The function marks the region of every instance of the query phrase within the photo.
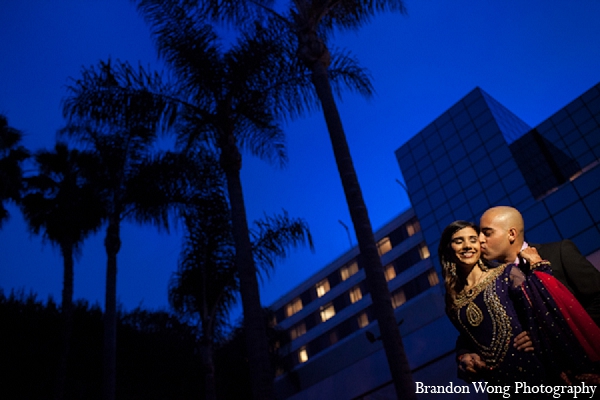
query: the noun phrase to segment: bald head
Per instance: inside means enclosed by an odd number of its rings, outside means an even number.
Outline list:
[[[512,207],[504,206],[499,206],[488,209],[482,216],[480,221],[481,233],[480,237],[481,243],[482,255],[489,260],[497,260],[501,262],[513,262],[521,249],[524,241],[524,223],[523,218],[519,211]]]

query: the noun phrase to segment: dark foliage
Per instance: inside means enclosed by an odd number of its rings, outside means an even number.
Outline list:
[[[120,339],[117,350],[118,367],[117,386],[117,399],[202,399],[202,388],[199,359],[196,353],[196,333],[193,328],[183,324],[166,312],[149,312],[138,309],[126,314],[120,315],[118,329]],[[0,291],[0,383],[3,399],[36,399],[45,400],[51,398],[54,390],[55,369],[59,360],[60,340],[60,310],[51,298],[46,303],[39,301],[34,294],[12,293],[8,296]],[[84,302],[76,302],[74,308],[74,326],[66,388],[66,399],[100,399],[102,370],[102,312],[98,305],[92,306]]]
[[[139,308],[127,313],[120,313],[118,327],[119,341],[117,349],[117,398],[124,400],[168,400],[203,399],[204,389],[201,361],[198,352],[198,333],[194,327],[184,324],[171,314],[164,311],[146,311]],[[38,300],[35,294],[12,292],[7,296],[0,288],[0,384],[3,400],[46,400],[51,398],[55,388],[55,371],[60,355],[60,308],[51,298],[45,302]],[[65,399],[100,400],[102,391],[102,311],[99,305],[90,306],[85,300],[74,303],[74,327],[66,385]],[[246,351],[244,329],[238,324],[215,351],[216,386],[218,400],[235,400],[251,398],[250,367]],[[276,354],[277,342],[281,342],[281,331],[269,327],[267,331],[271,349],[271,360],[277,368],[280,364]],[[272,317],[267,314],[265,318],[266,325]]]

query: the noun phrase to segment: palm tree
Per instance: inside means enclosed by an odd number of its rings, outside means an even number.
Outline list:
[[[348,0],[292,0],[285,14],[275,12],[273,0],[252,0],[241,2],[234,2],[210,0],[183,1],[200,10],[198,14],[222,20],[239,22],[261,23],[276,37],[289,46],[288,52],[281,52],[282,58],[293,55],[310,74],[325,119],[359,247],[363,266],[372,298],[374,313],[378,322],[387,359],[397,395],[415,399],[414,384],[391,303],[389,291],[374,239],[372,227],[364,201],[335,99],[331,81],[331,52],[327,42],[335,30],[357,29],[367,22],[377,13],[387,11],[405,12],[404,2],[400,0],[380,0],[370,1]]]
[[[372,308],[378,323],[389,367],[398,398],[415,399],[414,383],[391,302],[391,298],[380,257],[377,250],[372,227],[353,162],[329,78],[330,55],[326,44],[327,38],[334,28],[345,29],[356,29],[366,22],[377,12],[387,9],[404,12],[404,6],[401,0],[358,1],[354,0],[329,0],[318,2],[306,0],[295,0],[287,21],[293,22],[293,31],[297,39],[297,55],[301,62],[310,70],[314,86],[321,104],[331,141],[336,162],[340,175],[360,251],[361,259],[372,300]]]
[[[63,328],[61,356],[57,372],[57,383],[56,398],[60,399],[64,398],[64,394],[73,318],[74,257],[80,249],[85,238],[100,228],[102,220],[102,208],[94,187],[90,183],[90,174],[97,170],[97,161],[92,154],[68,149],[64,143],[57,143],[53,151],[42,150],[35,154],[35,161],[38,167],[38,175],[25,179],[24,195],[19,205],[32,232],[36,234],[42,232],[43,237],[59,247],[63,258],[64,269],[63,276],[62,307]]]
[[[196,173],[197,165],[183,155],[156,150],[157,127],[160,122],[157,111],[163,108],[150,96],[144,96],[142,86],[149,83],[159,85],[160,79],[159,75],[148,73],[141,67],[136,70],[127,63],[114,63],[110,61],[83,70],[81,79],[74,81],[69,88],[70,95],[64,100],[63,114],[68,118],[68,125],[61,133],[77,139],[98,158],[100,165],[94,184],[102,202],[106,226],[105,245],[107,256],[106,289],[104,320],[104,358],[103,399],[111,400],[115,399],[116,383],[116,328],[117,320],[116,297],[117,257],[121,245],[120,228],[123,221],[152,224],[160,229],[169,227],[169,220],[177,204],[187,204],[188,185],[184,180]],[[138,97],[127,96],[131,92],[138,93]]]
[[[216,400],[213,354],[214,345],[223,340],[230,310],[236,302],[240,286],[238,272],[235,266],[235,247],[232,234],[231,214],[227,200],[223,193],[218,191],[202,199],[185,215],[186,235],[178,269],[171,280],[169,294],[170,303],[180,315],[185,316],[198,323],[201,333],[199,350],[205,376],[205,399]],[[267,271],[274,268],[275,259],[285,256],[286,248],[291,245],[296,245],[306,240],[312,248],[312,241],[306,224],[301,220],[292,220],[285,214],[255,222],[255,229],[251,231],[255,261]]]
[[[22,162],[29,157],[29,152],[24,147],[19,145],[22,139],[22,133],[18,130],[10,126],[6,117],[0,114],[0,227],[9,217],[8,211],[5,207],[5,202],[9,201],[18,202],[22,185],[22,179],[23,175],[22,166]]]
[[[176,108],[178,142],[186,148],[191,149],[202,144],[217,150],[226,178],[227,190],[232,218],[232,231],[236,252],[236,266],[238,270],[249,360],[252,366],[253,395],[255,399],[270,399],[274,397],[272,383],[274,375],[270,365],[268,347],[256,269],[252,254],[252,250],[240,175],[243,150],[267,160],[282,163],[286,160],[283,131],[280,126],[280,118],[297,116],[315,105],[316,99],[312,91],[309,76],[298,71],[293,64],[281,62],[280,53],[286,50],[279,41],[273,41],[259,25],[255,25],[241,36],[229,50],[223,52],[213,29],[196,18],[198,10],[190,10],[173,2],[165,2],[158,0],[139,0],[137,4],[142,13],[151,24],[160,54],[172,68],[180,83],[177,93],[160,97]],[[334,54],[335,65],[331,68],[333,80],[360,91],[367,90],[366,77],[354,65],[352,59],[343,54]]]

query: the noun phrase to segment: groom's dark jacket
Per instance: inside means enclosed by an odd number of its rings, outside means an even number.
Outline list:
[[[600,273],[580,252],[574,243],[570,240],[561,240],[563,241],[543,244],[528,244],[537,249],[542,259],[546,260],[550,262],[553,275],[570,290],[599,327],[600,325]]]

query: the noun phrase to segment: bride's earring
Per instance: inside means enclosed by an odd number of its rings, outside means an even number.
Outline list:
[[[484,272],[489,270],[487,269],[489,269],[481,259],[479,259],[478,262],[479,268]]]

